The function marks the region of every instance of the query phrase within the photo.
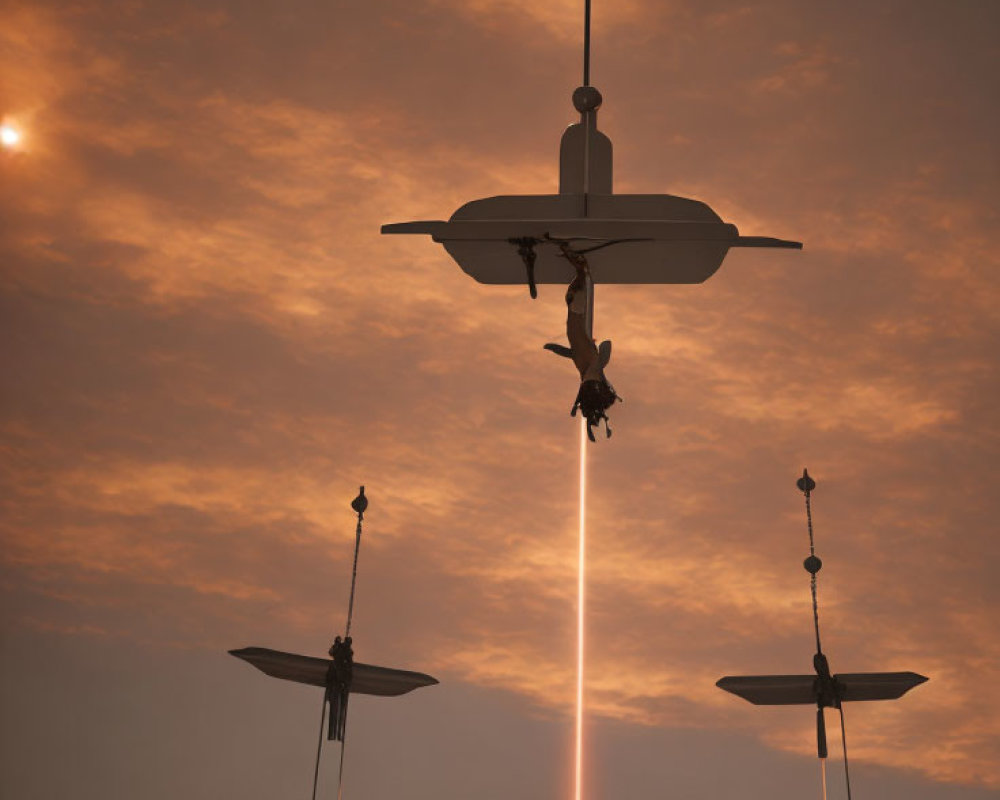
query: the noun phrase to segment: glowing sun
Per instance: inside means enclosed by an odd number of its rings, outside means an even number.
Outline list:
[[[2,125],[0,128],[0,145],[7,148],[11,148],[15,146],[20,142],[21,136],[18,130],[8,125]]]

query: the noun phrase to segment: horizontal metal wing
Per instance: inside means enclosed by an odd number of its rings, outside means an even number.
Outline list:
[[[802,249],[804,245],[800,242],[780,239],[772,237],[748,236],[738,236],[731,244],[731,246],[738,247],[760,247],[773,248],[796,249]]]
[[[906,672],[872,673],[858,673],[838,674],[833,676],[838,686],[842,701],[860,701],[897,699],[914,687],[928,680],[927,677],[908,671]]]
[[[418,672],[388,668],[359,663],[354,663],[353,668],[353,678],[350,691],[354,693],[383,696],[398,696],[424,686],[433,685],[439,683],[436,679],[428,675]]]
[[[447,222],[438,220],[430,221],[416,221],[386,224],[381,226],[381,234],[427,234],[434,237],[446,230]]]
[[[614,240],[709,241],[724,240],[731,243],[739,239],[736,226],[718,221],[693,221],[583,218],[544,218],[540,219],[455,220],[447,222],[428,221],[387,225],[382,227],[382,233],[428,233],[438,242],[466,241],[471,242],[507,242],[511,239],[532,238],[543,240],[549,236],[557,240],[609,241]],[[766,237],[746,237],[761,240],[755,246],[769,246],[762,243]]]
[[[778,675],[776,676],[727,676],[716,682],[717,686],[754,704],[764,705],[816,704],[817,700],[815,685],[816,675]]]
[[[459,208],[448,221],[428,220],[383,225],[383,234],[426,234],[439,242],[466,273],[483,284],[524,284],[524,263],[513,240],[534,239],[540,243],[535,246],[534,279],[535,284],[565,284],[576,274],[557,248],[540,242],[548,237],[579,242],[599,242],[598,248],[575,248],[586,253],[594,283],[644,284],[663,283],[691,284],[705,281],[719,268],[730,247],[802,248],[801,243],[769,237],[740,236],[736,226],[725,222],[703,202],[670,195],[563,195],[501,196],[472,201]]]
[[[326,686],[329,667],[332,662],[328,659],[318,658],[257,647],[249,647],[228,652],[232,655],[246,661],[269,676],[300,683],[322,687]],[[354,662],[352,686],[349,690],[353,693],[387,696],[400,695],[421,687],[438,683],[436,679],[423,673],[387,668]]]
[[[322,687],[326,687],[328,670],[331,662],[329,659],[318,658],[257,647],[248,647],[241,649],[228,651],[231,655],[246,661],[267,675],[286,680]]]

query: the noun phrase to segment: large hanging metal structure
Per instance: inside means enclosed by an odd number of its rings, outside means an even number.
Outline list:
[[[465,272],[482,284],[527,284],[533,298],[537,284],[567,284],[575,274],[558,243],[571,242],[579,252],[586,252],[593,283],[657,284],[662,283],[700,283],[714,275],[731,247],[802,248],[801,242],[758,236],[741,236],[735,225],[725,222],[704,202],[668,194],[613,194],[613,150],[611,140],[597,128],[597,114],[604,98],[590,83],[590,1],[585,2],[585,18],[583,84],[573,92],[572,101],[581,118],[564,132],[559,149],[559,194],[498,196],[470,201],[454,212],[449,220],[415,221],[382,225],[382,234],[424,234],[439,242]]]
[[[831,674],[828,659],[821,646],[818,612],[817,587],[817,575],[823,564],[815,553],[811,508],[811,494],[817,485],[805,469],[796,484],[805,497],[810,553],[803,566],[810,575],[810,581],[816,650],[813,659],[814,675],[726,676],[717,681],[717,686],[756,705],[817,705],[817,754],[820,759],[826,759],[828,754],[824,714],[824,708],[836,708],[840,713],[841,729],[848,800],[851,796],[843,707],[843,702],[897,699],[914,687],[928,680],[925,676],[912,672],[847,673]]]
[[[603,101],[600,91],[590,84],[590,0],[585,0],[583,84],[573,92],[572,101],[581,118],[564,132],[559,148],[559,194],[496,196],[467,202],[447,220],[414,221],[382,225],[382,234],[425,234],[440,244],[467,274],[484,284],[527,284],[531,298],[537,298],[537,284],[585,283],[587,315],[584,348],[552,346],[553,352],[572,358],[582,381],[571,412],[582,411],[590,440],[609,408],[620,398],[602,372],[610,355],[610,341],[605,348],[606,357],[593,346],[593,296],[595,284],[688,284],[704,282],[716,272],[731,247],[803,248],[800,242],[760,236],[741,236],[735,225],[723,221],[706,203],[669,194],[613,194],[613,150],[611,140],[597,128],[597,113]]]
[[[436,679],[423,673],[354,662],[351,630],[363,516],[369,504],[362,485],[359,494],[350,504],[357,515],[356,533],[349,604],[344,637],[337,636],[329,650],[330,659],[313,657],[258,647],[249,647],[228,651],[232,655],[246,661],[269,676],[323,688],[324,693],[321,711],[321,722],[313,787],[313,799],[316,795],[324,722],[327,722],[327,740],[342,742],[337,797],[341,797],[343,782],[343,756],[345,743],[348,701],[351,694],[363,694],[379,696],[400,696],[421,687],[439,683]],[[325,715],[329,704],[329,716]]]

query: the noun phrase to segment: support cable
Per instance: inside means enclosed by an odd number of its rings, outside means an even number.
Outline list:
[[[344,640],[352,661],[354,659],[350,647],[351,640],[350,635],[357,577],[357,570],[362,531],[363,514],[369,505],[362,484],[357,497],[351,502],[351,507],[357,514],[356,536],[353,560],[351,586],[347,619]],[[337,800],[342,800],[343,792],[344,759],[346,744],[346,704],[348,695],[345,693],[343,700],[345,707],[339,712],[345,715],[340,732],[340,753],[338,777]]]
[[[815,482],[808,474],[807,470],[803,470],[803,476],[797,482],[797,486],[804,493],[808,528],[810,554],[804,565],[806,569],[811,575],[810,585],[812,600],[812,606],[817,653],[822,654],[820,638],[818,614],[817,583],[817,574],[822,565],[821,561],[815,554],[814,533],[811,512],[811,492],[816,486]]]
[[[357,575],[358,560],[362,531],[363,514],[369,504],[362,484],[358,496],[351,502],[351,507],[357,514],[356,536],[353,560],[351,585],[344,641],[350,655],[350,632],[352,621]],[[321,717],[312,791],[312,800],[316,800],[327,704],[331,703],[331,738],[333,738],[333,716],[334,710],[331,698],[332,686],[328,684],[324,693],[321,709]],[[344,760],[344,751],[346,740],[346,726],[342,727],[342,720],[338,719],[337,725],[341,746],[337,794],[338,800],[342,798]],[[337,635],[335,644],[331,649],[331,656],[334,656],[334,664],[338,663],[336,651],[342,640]],[[337,704],[338,714],[343,714],[343,704],[347,701],[343,699]],[[328,677],[328,682],[333,679]]]
[[[324,693],[321,708],[321,717],[314,773],[314,779],[312,793],[312,800],[316,800],[320,763],[320,759],[324,735],[326,704],[327,706],[328,688]]]
[[[817,485],[804,468],[802,477],[797,481],[797,487],[804,493],[808,528],[810,554],[804,562],[804,566],[811,576],[810,583],[815,636],[817,652],[813,662],[816,666],[820,685],[828,684],[827,688],[821,688],[819,697],[818,722],[817,732],[820,739],[819,747],[822,766],[823,798],[826,799],[826,780],[825,761],[826,749],[823,710],[824,705],[835,707],[839,711],[847,796],[847,800],[851,800],[851,791],[846,740],[846,724],[840,694],[837,683],[830,674],[827,660],[822,651],[818,615],[817,574],[822,566],[822,561],[816,556],[811,509],[811,492]]]
[[[845,776],[847,796],[847,800],[851,800],[851,789],[846,740],[846,727],[843,709],[842,705],[839,705],[842,739],[842,743],[844,762]]]
[[[337,800],[342,800],[343,790],[344,758],[344,754],[346,747],[346,728],[345,728],[341,741],[340,755],[338,777],[338,783]]]
[[[363,513],[367,509],[368,501],[364,493],[364,488],[362,484],[358,496],[352,501],[351,506],[357,513],[356,538],[353,561],[351,586],[345,635],[345,639],[350,636],[357,575],[358,558],[362,532]]]

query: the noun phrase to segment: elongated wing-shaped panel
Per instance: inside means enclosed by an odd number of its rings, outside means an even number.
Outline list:
[[[701,283],[717,271],[730,247],[801,248],[801,243],[765,237],[741,237],[735,226],[722,221],[709,206],[696,200],[669,195],[564,195],[500,196],[471,201],[457,210],[448,221],[422,221],[384,225],[383,234],[427,234],[440,243],[466,273],[483,284],[522,284],[526,280],[524,263],[511,239],[536,239],[534,273],[536,284],[567,283],[575,274],[556,246],[541,242],[548,237],[571,240],[572,246],[582,252],[594,247],[586,256],[595,283]]]
[[[717,686],[754,704],[766,705],[816,704],[817,700],[815,687],[816,675],[780,675],[778,676],[727,676],[716,682]]]
[[[720,679],[716,685],[755,704],[761,705],[814,704],[818,701],[815,675],[795,675],[791,676],[730,676]],[[864,701],[897,699],[914,687],[926,681],[927,677],[911,672],[892,672],[888,673],[850,673],[833,675],[834,685],[841,701]]]
[[[325,687],[329,668],[332,662],[328,659],[318,658],[257,647],[249,647],[228,652],[249,663],[269,676],[314,686]],[[355,693],[385,696],[397,696],[421,687],[438,683],[436,679],[423,673],[387,668],[354,662],[351,692]]]
[[[928,678],[913,672],[889,672],[887,673],[856,673],[838,674],[833,677],[839,686],[842,701],[860,701],[897,699],[914,687],[928,680]]]
[[[231,655],[246,661],[267,675],[281,679],[317,686],[325,687],[330,660],[289,653],[260,647],[247,647],[241,649],[228,651]]]
[[[418,672],[388,668],[360,663],[354,663],[353,668],[353,679],[350,692],[355,693],[383,696],[398,696],[418,688],[439,683],[436,679],[428,675]]]

